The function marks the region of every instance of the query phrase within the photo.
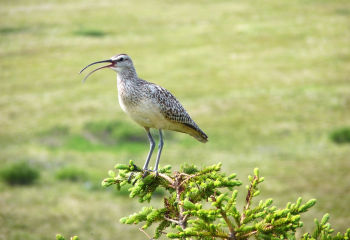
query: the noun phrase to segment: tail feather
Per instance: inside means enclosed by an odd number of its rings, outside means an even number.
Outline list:
[[[208,137],[198,126],[194,126],[190,124],[184,123],[184,125],[188,127],[191,130],[185,133],[187,133],[194,137],[195,138],[199,141],[203,143],[206,143],[208,141]]]

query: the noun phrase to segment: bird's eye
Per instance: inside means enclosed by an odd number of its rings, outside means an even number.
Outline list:
[[[119,61],[124,61],[124,58],[120,58]]]

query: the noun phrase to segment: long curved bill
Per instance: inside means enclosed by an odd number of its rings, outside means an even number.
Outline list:
[[[111,60],[105,60],[101,61],[98,61],[90,64],[83,68],[80,72],[80,74],[86,69],[91,66],[95,64],[104,63],[111,63],[111,64],[97,68],[98,69],[95,69],[87,74],[82,81],[84,83],[89,76],[91,75],[95,72],[101,69],[110,67],[114,65],[113,61]]]

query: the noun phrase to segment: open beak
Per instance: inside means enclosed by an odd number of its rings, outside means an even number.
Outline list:
[[[90,64],[83,68],[80,72],[80,74],[87,68],[95,64],[104,63],[110,63],[109,65],[103,66],[93,70],[93,71],[90,72],[84,77],[83,82],[84,83],[87,78],[91,75],[98,70],[105,68],[106,68],[114,66],[114,62],[111,60],[105,60],[101,61],[98,61]]]

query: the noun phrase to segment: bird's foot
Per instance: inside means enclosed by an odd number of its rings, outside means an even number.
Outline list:
[[[130,183],[130,181],[134,175],[134,174],[135,173],[131,172],[128,178],[128,183]]]
[[[135,183],[136,183],[138,179],[137,178],[133,180],[135,181],[131,182],[132,178],[133,178],[134,174],[135,173],[131,172],[128,178],[128,183],[132,183],[130,184],[135,185]]]
[[[158,170],[154,170],[155,174],[155,177],[158,177],[159,175]]]
[[[143,169],[144,173],[143,172],[142,178],[146,178],[145,177],[151,173],[149,172],[154,172],[156,177],[158,177],[158,170]]]
[[[135,183],[139,180],[137,179],[136,179],[131,183],[134,187]]]
[[[148,169],[143,169],[143,173],[142,178],[144,178],[150,174],[151,171],[152,173],[152,170]]]

